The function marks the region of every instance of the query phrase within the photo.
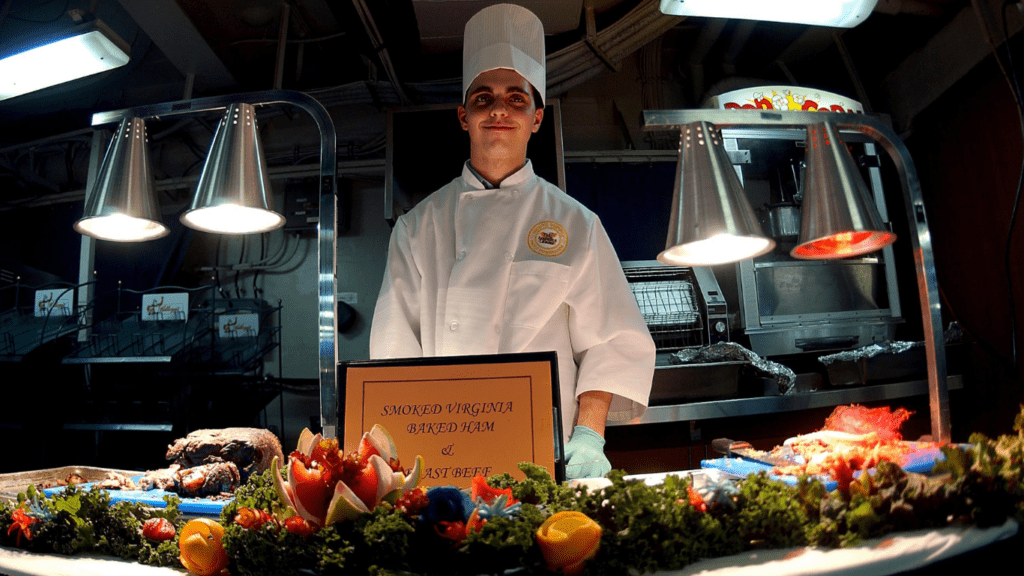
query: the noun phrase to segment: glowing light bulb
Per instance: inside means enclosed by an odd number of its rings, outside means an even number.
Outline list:
[[[720,234],[707,239],[675,246],[664,251],[657,257],[660,262],[671,265],[696,266],[709,266],[729,263],[756,257],[769,252],[774,246],[774,241],[768,238],[756,236],[738,236],[727,234]]]
[[[127,242],[144,241],[161,237],[169,233],[169,229],[161,223],[146,219],[133,217],[122,214],[113,214],[113,215],[88,218],[76,222],[74,227],[78,232],[95,238],[112,241]]]
[[[191,227],[200,230],[213,233],[232,234],[260,233],[275,229],[283,225],[285,220],[280,214],[265,209],[225,204],[217,206],[193,210],[186,213],[181,217],[182,222]]]

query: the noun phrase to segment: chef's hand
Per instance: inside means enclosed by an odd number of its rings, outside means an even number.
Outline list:
[[[583,425],[576,425],[574,429],[572,436],[565,446],[567,479],[575,479],[604,477],[612,468],[610,463],[604,454],[603,450],[605,439],[592,429]]]

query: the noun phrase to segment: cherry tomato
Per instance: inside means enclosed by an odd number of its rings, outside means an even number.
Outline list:
[[[234,518],[235,523],[246,529],[251,530],[257,529],[263,526],[267,522],[271,521],[273,517],[263,510],[244,507],[240,507]]]
[[[292,533],[307,538],[316,532],[317,528],[299,516],[293,516],[286,519],[284,523],[286,529]]]
[[[175,526],[168,520],[164,518],[150,518],[144,523],[142,531],[144,537],[150,540],[157,541],[164,541],[172,539],[175,535],[176,531]]]

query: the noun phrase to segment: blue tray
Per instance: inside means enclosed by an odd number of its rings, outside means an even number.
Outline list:
[[[183,514],[207,516],[219,516],[226,505],[233,501],[233,497],[217,499],[182,497],[175,493],[157,489],[143,491],[139,490],[125,490],[107,489],[112,503],[127,501],[158,508],[166,507],[165,496],[174,495],[180,499],[179,510]],[[64,486],[59,486],[42,490],[46,495],[51,496],[65,490]],[[76,485],[83,490],[89,490],[95,483],[84,483]],[[143,476],[139,475],[132,478],[135,483],[139,482]]]
[[[702,460],[701,467],[721,470],[733,474],[744,476],[758,473],[764,471],[773,479],[793,485],[797,483],[798,477],[789,475],[776,475],[771,473],[773,465],[741,458],[734,458],[725,457],[716,459]],[[919,447],[917,442],[909,442],[912,452],[904,456],[904,463],[902,467],[905,471],[926,474],[932,471],[936,462],[944,460],[944,456],[938,447]],[[814,476],[830,491],[836,489],[838,483],[827,476]],[[854,476],[859,476],[859,470]]]

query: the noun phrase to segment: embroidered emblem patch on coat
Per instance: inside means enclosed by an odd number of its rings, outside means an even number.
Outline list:
[[[559,223],[552,221],[544,221],[533,226],[528,235],[528,246],[534,252],[540,255],[550,257],[555,257],[560,255],[565,251],[568,241],[568,237],[566,229]]]

